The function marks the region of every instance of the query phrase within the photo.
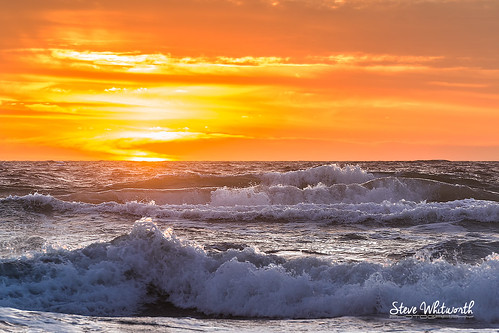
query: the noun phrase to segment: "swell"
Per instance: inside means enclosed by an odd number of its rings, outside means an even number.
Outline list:
[[[419,178],[411,178],[406,175],[419,175],[405,171],[405,176],[379,173],[373,174],[358,166],[347,165],[342,167],[334,164],[314,167],[307,169],[282,172],[246,173],[238,174],[211,174],[192,172],[184,172],[176,174],[159,175],[140,181],[128,181],[105,186],[81,187],[68,191],[69,184],[54,186],[50,189],[40,188],[40,192],[50,194],[67,201],[78,201],[90,203],[145,201],[153,201],[159,204],[207,204],[219,206],[252,205],[293,205],[301,203],[329,204],[348,203],[413,201],[442,202],[467,199],[487,200],[499,202],[499,193],[483,187],[476,187],[443,181]],[[0,186],[0,192],[23,195],[35,192],[37,187],[24,187],[20,185],[12,190]],[[432,178],[443,180],[448,180],[444,175]]]
[[[343,202],[348,203],[395,201],[405,200],[410,201],[437,201],[442,202],[472,198],[482,200],[499,201],[499,194],[490,190],[428,179],[386,176],[379,177],[357,166],[348,165],[341,167],[335,164],[330,164],[307,169],[282,172],[248,173],[237,175],[220,175],[191,173],[176,175],[164,175],[139,182],[114,185],[104,191],[87,193],[81,192],[68,196],[69,199],[96,203],[108,201],[124,202],[134,200],[154,201],[160,204],[209,204],[222,206],[245,205],[292,205],[300,203],[315,203],[322,204]]]
[[[310,168],[303,170],[296,170],[284,172],[266,172],[260,173],[256,172],[237,174],[210,174],[194,172],[188,172],[159,175],[149,179],[133,182],[116,183],[107,187],[109,189],[139,188],[152,189],[169,189],[205,187],[245,187],[256,184],[277,185],[275,184],[288,185],[292,185],[300,188],[321,183],[329,185],[339,183],[351,184],[352,183],[361,183],[374,178],[371,174],[357,166],[348,165],[343,167],[333,164]]]
[[[210,202],[211,198],[211,192],[217,189],[214,187],[201,188],[157,189],[126,188],[113,190],[107,190],[95,192],[87,192],[83,191],[76,193],[65,195],[59,195],[58,198],[68,201],[75,201],[89,203],[96,203],[115,202],[119,203],[134,202],[154,202],[158,204],[205,204]]]
[[[133,182],[127,182],[110,185],[105,188],[109,190],[133,188],[144,189],[181,189],[192,188],[215,187],[227,186],[228,187],[245,187],[261,181],[255,174],[231,175],[207,175],[191,172],[192,173],[159,175],[149,179]]]
[[[372,189],[385,189],[391,192],[393,198],[398,199],[411,200],[416,201],[421,200],[442,202],[472,198],[482,200],[499,201],[499,193],[488,190],[480,189],[458,184],[451,184],[435,180],[412,178],[385,177],[383,178],[377,178],[362,185],[367,188]]]
[[[387,201],[396,202],[401,200],[419,202],[423,201],[432,202],[446,202],[471,198],[499,202],[499,193],[486,190],[476,189],[467,186],[449,184],[436,181],[410,178],[385,177],[370,180],[364,183],[345,184],[341,183],[328,185],[321,182],[303,187],[286,184],[271,185],[267,184],[249,185],[245,187],[228,186],[218,187],[200,187],[165,189],[128,188],[99,191],[81,191],[70,194],[60,194],[56,197],[66,200],[93,203],[116,202],[123,203],[133,201],[153,201],[159,204],[207,204],[219,206],[250,205],[293,205],[301,203],[312,203],[321,204],[379,202]]]
[[[499,257],[494,253],[478,264],[453,264],[443,261],[422,261],[412,258],[385,265],[366,262],[360,263],[339,264],[310,257],[287,260],[281,257],[260,252],[254,248],[232,249],[215,253],[207,252],[199,246],[177,237],[171,229],[163,232],[148,218],[137,221],[130,233],[107,243],[97,243],[82,249],[71,251],[61,250],[37,254],[33,257],[0,262],[0,278],[3,286],[0,290],[0,306],[30,310],[39,310],[90,315],[115,316],[139,314],[147,310],[147,305],[171,303],[177,308],[188,309],[210,316],[229,316],[273,318],[312,318],[382,314],[388,315],[394,301],[403,302],[409,306],[424,302],[444,301],[449,306],[459,306],[474,300],[474,315],[477,320],[488,322],[499,322],[498,306]]]

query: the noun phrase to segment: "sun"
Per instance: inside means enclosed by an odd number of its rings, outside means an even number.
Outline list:
[[[170,159],[158,157],[132,157],[127,160],[131,161],[146,162],[158,162],[169,161]]]

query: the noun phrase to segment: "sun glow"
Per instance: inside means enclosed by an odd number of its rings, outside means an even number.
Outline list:
[[[490,45],[499,45],[491,36],[467,29],[460,36],[482,36],[468,41],[477,48],[459,48],[466,42],[450,43],[455,36],[422,35],[405,21],[398,21],[410,8],[412,17],[420,17],[437,32],[443,23],[428,16],[425,7],[409,1],[404,7],[394,0],[366,1],[236,1],[216,0],[209,3],[187,0],[176,5],[147,0],[141,5],[126,0],[117,9],[112,2],[96,1],[97,5],[49,0],[31,8],[10,3],[5,5],[0,16],[5,33],[0,38],[0,158],[5,159],[114,159],[136,160],[329,159],[335,160],[372,159],[498,159],[499,143],[496,126],[499,121],[499,109],[497,59]],[[437,12],[460,12],[470,27],[482,25],[470,17],[484,17],[482,7],[453,1],[435,0],[426,4]],[[394,34],[385,23],[397,20],[400,34]],[[448,19],[447,24],[460,31],[466,26]],[[485,0],[491,8],[499,7],[498,3]]]
[[[168,161],[168,159],[156,157],[131,157],[128,159],[126,159],[130,161],[147,162],[157,162]]]

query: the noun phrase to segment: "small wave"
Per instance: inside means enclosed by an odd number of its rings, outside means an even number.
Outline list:
[[[135,223],[131,233],[107,243],[99,243],[74,251],[61,250],[38,254],[34,257],[0,262],[0,306],[23,309],[92,315],[128,315],[140,313],[144,305],[160,301],[170,302],[179,308],[192,309],[207,315],[286,318],[311,318],[381,314],[388,315],[394,301],[412,305],[439,300],[450,306],[461,306],[467,302],[474,301],[473,313],[476,319],[488,322],[499,322],[498,306],[499,256],[492,255],[478,265],[452,264],[442,261],[421,261],[414,259],[406,259],[396,263],[383,265],[366,262],[360,263],[338,264],[311,257],[287,260],[281,257],[260,252],[253,248],[233,249],[210,254],[197,245],[177,237],[171,229],[162,232],[150,219],[143,219]]]
[[[217,188],[199,188],[177,189],[141,189],[126,188],[117,190],[109,190],[97,192],[80,192],[67,195],[59,195],[58,198],[71,201],[76,201],[95,204],[109,202],[125,203],[128,202],[149,202],[153,201],[158,204],[205,204],[210,202],[211,198],[211,193]]]

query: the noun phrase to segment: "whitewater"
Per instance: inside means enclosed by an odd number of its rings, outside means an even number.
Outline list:
[[[499,325],[499,162],[451,162],[447,161],[369,162],[73,162],[49,161],[45,162],[0,162],[0,331],[149,331],[153,330],[250,331],[457,331],[497,331]],[[464,306],[468,311],[446,313]]]

